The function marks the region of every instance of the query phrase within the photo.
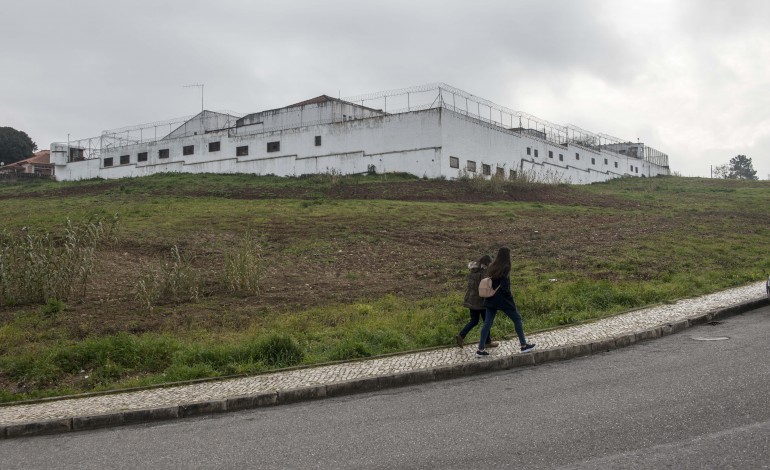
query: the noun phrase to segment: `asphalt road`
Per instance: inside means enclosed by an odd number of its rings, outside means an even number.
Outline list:
[[[202,418],[61,435],[0,441],[0,469],[70,468],[88,469],[117,468],[316,468],[352,469],[371,468],[577,468],[581,469],[632,468],[770,468],[770,307],[727,319],[719,325],[707,325],[628,348],[569,361],[394,390]]]

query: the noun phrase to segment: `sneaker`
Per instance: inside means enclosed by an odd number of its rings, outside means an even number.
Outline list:
[[[463,348],[464,346],[464,338],[460,335],[459,334],[455,336],[455,340],[458,347]]]
[[[477,350],[475,356],[478,358],[482,358],[488,356],[489,356],[489,352],[488,352],[485,350]]]
[[[523,346],[521,346],[521,351],[522,353],[531,351],[535,349],[536,345],[537,344],[530,344],[528,343]]]
[[[499,343],[494,341],[492,341],[485,344],[485,348],[494,348],[499,346]]]

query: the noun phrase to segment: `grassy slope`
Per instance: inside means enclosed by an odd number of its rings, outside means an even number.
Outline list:
[[[468,315],[461,306],[466,261],[507,244],[514,253],[513,287],[529,331],[594,318],[644,305],[705,293],[757,280],[770,271],[770,187],[769,183],[679,178],[630,179],[583,187],[562,188],[577,201],[616,201],[612,204],[573,204],[549,200],[517,202],[502,197],[483,202],[432,202],[328,197],[342,186],[404,182],[401,177],[341,179],[333,178],[286,179],[240,175],[165,175],[116,182],[44,183],[0,186],[4,228],[12,232],[24,227],[55,231],[65,218],[120,215],[120,247],[104,249],[105,260],[116,255],[127,259],[115,266],[131,265],[128,258],[159,259],[176,243],[195,256],[197,269],[207,274],[219,261],[222,245],[248,229],[261,234],[266,265],[283,267],[270,271],[261,296],[235,299],[212,284],[199,302],[164,305],[148,314],[132,298],[132,271],[127,271],[112,291],[99,291],[57,313],[38,306],[6,307],[0,310],[0,401],[237,373],[251,373],[295,363],[308,364],[448,344]],[[288,285],[307,294],[305,299],[286,298],[274,293]],[[512,334],[510,321],[500,320],[493,331],[495,338]],[[504,190],[547,194],[550,188],[509,186]],[[242,192],[258,191],[259,199],[238,199]],[[494,192],[500,188],[477,182],[476,190]],[[408,187],[417,188],[428,183],[414,180]]]

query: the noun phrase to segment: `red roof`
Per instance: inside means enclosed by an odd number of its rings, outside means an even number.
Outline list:
[[[50,164],[50,150],[42,150],[33,154],[33,156],[26,159],[9,164],[4,167],[5,168],[22,167],[29,164]]]

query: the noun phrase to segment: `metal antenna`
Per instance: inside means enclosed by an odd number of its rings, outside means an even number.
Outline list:
[[[204,84],[191,84],[189,85],[184,85],[182,86],[186,88],[193,87],[199,87],[201,92],[201,112],[205,111],[204,110],[203,101],[203,96]]]

